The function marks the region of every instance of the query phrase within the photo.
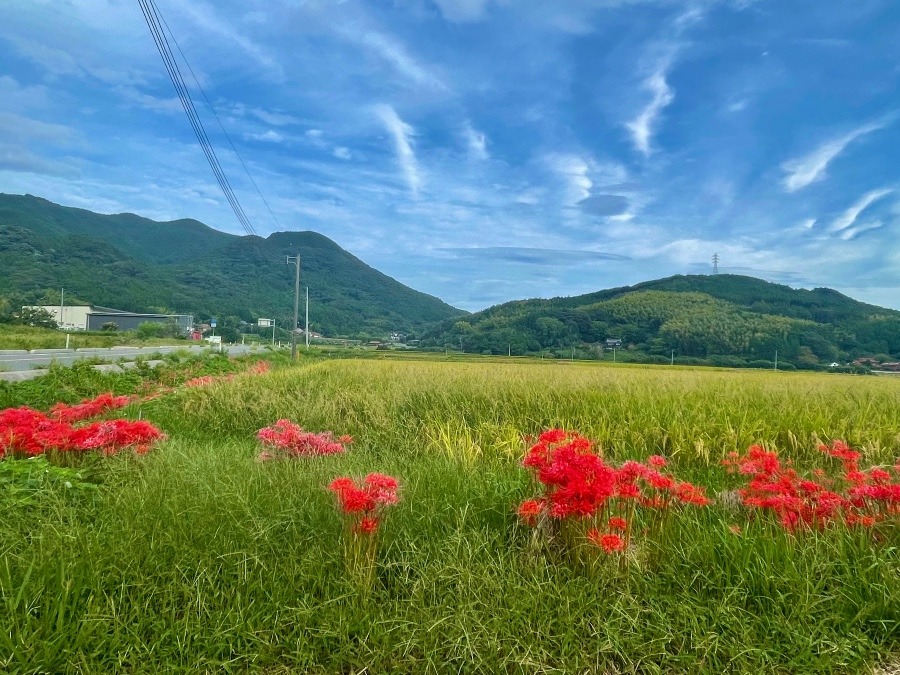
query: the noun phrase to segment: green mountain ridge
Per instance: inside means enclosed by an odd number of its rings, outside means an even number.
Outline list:
[[[872,354],[893,359],[900,357],[900,312],[859,302],[828,288],[796,289],[746,276],[724,274],[720,275],[681,275],[572,297],[515,301],[498,305],[461,319],[444,321],[423,334],[423,343],[432,347],[449,345],[473,352],[508,353],[535,353],[545,350],[589,349],[609,339],[621,339],[626,347],[659,360],[668,360],[672,355],[737,365],[775,360],[777,352],[783,362],[788,361],[800,367],[814,367]]]
[[[370,267],[326,237],[314,232],[278,232],[265,237],[228,235],[190,218],[162,223],[131,214],[102,215],[79,209],[61,206],[37,197],[0,194],[0,296],[6,296],[10,305],[38,303],[65,287],[67,295],[92,304],[142,312],[186,312],[200,317],[234,316],[249,322],[261,317],[274,318],[282,325],[288,325],[293,308],[294,269],[286,263],[286,256],[301,256],[301,285],[310,289],[310,328],[328,335],[383,335],[392,331],[409,332],[441,320],[467,314],[434,297],[412,289]]]

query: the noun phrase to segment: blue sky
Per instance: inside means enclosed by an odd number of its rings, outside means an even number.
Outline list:
[[[311,229],[325,234],[377,269],[459,307],[473,311],[509,299],[577,294],[680,273],[710,273],[712,254],[720,254],[720,269],[802,287],[829,286],[862,300],[900,309],[900,4],[893,0],[431,0],[156,0],[179,44],[277,218],[277,226],[206,109],[199,110],[237,194],[258,232]],[[63,204],[107,213],[129,211],[157,219],[193,217],[224,231],[241,232],[195,141],[135,0],[17,0],[0,3],[0,192],[35,194]]]

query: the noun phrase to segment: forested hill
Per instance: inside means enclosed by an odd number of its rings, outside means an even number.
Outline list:
[[[59,289],[64,286],[68,298],[133,311],[194,313],[198,318],[235,316],[250,322],[260,317],[274,317],[286,326],[293,309],[294,269],[285,264],[285,255],[301,255],[301,284],[310,288],[310,328],[328,335],[382,335],[394,331],[417,331],[427,324],[466,314],[434,297],[420,293],[375,270],[322,235],[312,232],[280,232],[266,237],[229,235],[192,220],[157,222],[131,214],[104,215],[58,205],[38,197],[0,194],[0,306],[14,307],[32,303],[53,304],[59,301]]]
[[[722,362],[770,361],[778,350],[780,359],[802,367],[837,362],[865,355],[881,356],[883,360],[900,358],[900,312],[858,302],[829,288],[795,289],[750,277],[724,274],[677,276],[575,297],[518,301],[495,306],[461,319],[443,321],[424,336],[428,346],[450,345],[467,351],[501,353],[534,353],[546,349],[589,348],[610,339],[621,339],[625,347],[650,355],[707,358],[714,356],[729,357]]]

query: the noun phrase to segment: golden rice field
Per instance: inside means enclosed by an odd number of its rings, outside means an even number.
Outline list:
[[[127,415],[154,421],[169,437],[146,456],[115,455],[89,464],[100,487],[86,499],[51,493],[40,507],[14,511],[0,525],[0,589],[5,627],[0,634],[0,669],[5,672],[254,673],[869,673],[896,665],[900,651],[900,534],[889,520],[869,532],[843,525],[793,532],[727,498],[738,477],[727,474],[720,461],[756,443],[792,462],[799,472],[829,465],[818,446],[840,438],[862,453],[861,464],[891,467],[900,455],[900,378],[483,359],[452,361],[440,357],[310,360],[266,374],[182,390],[125,409]],[[712,504],[667,514],[663,536],[638,543],[633,554],[587,559],[573,556],[519,520],[515,509],[539,488],[521,463],[531,437],[550,427],[577,431],[590,439],[608,464],[662,454],[677,477],[704,486]],[[346,562],[348,532],[327,485],[338,476],[361,477],[376,471],[399,480],[399,502],[386,511],[377,536],[371,580],[362,589]],[[355,439],[345,454],[260,462],[257,431],[281,419]]]

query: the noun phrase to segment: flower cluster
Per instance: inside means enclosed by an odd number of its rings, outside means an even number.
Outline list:
[[[351,518],[351,531],[356,534],[373,534],[378,530],[383,509],[398,503],[398,481],[393,477],[378,473],[371,473],[359,484],[349,477],[338,477],[329,484],[329,489],[337,498],[341,512]]]
[[[585,533],[586,539],[608,553],[625,550],[631,542],[631,525],[638,507],[662,511],[680,503],[705,507],[709,502],[702,488],[676,479],[663,471],[667,463],[662,456],[652,456],[644,463],[629,461],[617,467],[607,463],[594,449],[592,442],[580,434],[553,428],[542,433],[526,454],[523,465],[532,470],[544,493],[539,498],[526,500],[519,506],[518,515],[525,523],[534,526],[544,517],[561,520],[582,521],[592,525]]]
[[[305,431],[301,426],[286,419],[280,419],[273,425],[260,429],[257,434],[257,438],[266,446],[272,449],[263,451],[258,457],[261,462],[281,456],[290,457],[300,457],[337,454],[346,452],[346,446],[352,442],[352,436],[345,435],[335,438],[332,432],[326,431],[317,433]]]
[[[348,531],[343,540],[345,564],[348,578],[356,584],[364,596],[371,591],[375,581],[378,539],[376,535],[380,526],[385,508],[394,505],[398,502],[398,481],[393,477],[378,473],[370,473],[359,483],[348,477],[340,477],[333,480],[327,488],[336,496],[339,508],[343,514]]]
[[[128,396],[115,396],[110,393],[103,393],[92,399],[85,399],[81,403],[73,405],[58,403],[51,408],[51,415],[59,421],[71,423],[85,420],[128,405],[133,399]]]
[[[143,421],[117,420],[97,421],[79,427],[27,407],[0,410],[0,457],[8,455],[36,456],[50,451],[73,452],[97,450],[105,454],[114,454],[129,447],[141,454],[147,452],[153,443],[165,437],[153,424]]]
[[[819,449],[827,455],[840,460],[843,471],[839,476],[830,476],[823,470],[814,470],[812,478],[801,476],[791,465],[790,461],[782,462],[777,453],[755,445],[750,447],[745,454],[731,453],[723,463],[730,472],[748,477],[746,486],[736,491],[745,506],[773,513],[781,525],[790,532],[807,529],[821,529],[835,522],[870,527],[887,518],[900,514],[900,468],[885,469],[877,467],[861,470],[859,466],[860,455],[841,440],[834,440],[831,445],[821,445]]]
[[[190,388],[208,386],[216,383],[233,381],[237,375],[233,373],[222,375],[208,375],[196,377],[188,380],[184,383],[185,387]],[[265,361],[258,361],[247,369],[245,372],[252,375],[261,375],[270,372],[271,368],[269,363]]]

